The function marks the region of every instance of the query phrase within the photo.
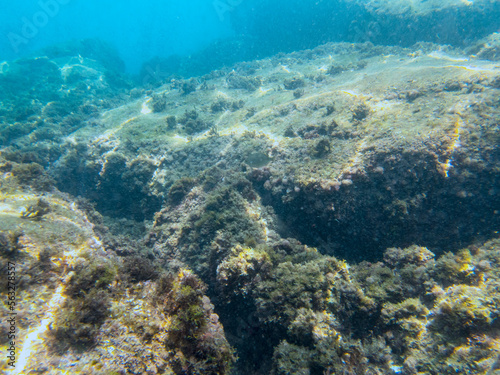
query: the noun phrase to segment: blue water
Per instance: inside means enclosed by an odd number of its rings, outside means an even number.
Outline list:
[[[132,1],[100,0],[21,0],[13,2],[2,0],[0,19],[0,60],[10,60],[27,55],[43,47],[73,39],[99,38],[109,42],[117,48],[129,72],[137,72],[143,62],[155,56],[168,56],[174,54],[186,55],[206,46],[215,39],[229,37],[232,33],[229,17],[220,16],[211,1],[203,0],[176,1],[166,0]]]
[[[0,60],[11,60],[34,53],[41,48],[73,39],[98,38],[108,42],[117,49],[129,73],[138,73],[143,63],[155,57],[165,58],[175,55],[185,58],[221,41],[232,40],[231,46],[223,48],[213,48],[209,55],[222,55],[216,62],[207,63],[207,70],[226,64],[267,56],[279,52],[287,52],[316,46],[329,41],[370,42],[375,44],[408,46],[420,41],[426,41],[460,46],[499,30],[500,2],[489,2],[487,11],[481,12],[480,6],[450,8],[434,12],[425,17],[416,18],[408,13],[397,15],[385,14],[365,6],[372,1],[336,0],[152,0],[143,1],[87,0],[30,0],[6,1],[0,2]],[[199,69],[192,74],[204,72]]]

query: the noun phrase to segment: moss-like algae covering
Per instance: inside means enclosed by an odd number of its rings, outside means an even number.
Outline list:
[[[494,44],[473,46],[469,52],[431,44],[420,44],[407,48],[338,43],[243,64],[188,80],[177,79],[153,89],[129,88],[128,83],[88,56],[76,61],[51,57],[15,62],[0,71],[0,85],[7,85],[27,66],[35,66],[54,77],[49,86],[37,74],[5,93],[0,110],[0,135],[3,147],[0,156],[0,259],[2,267],[14,260],[19,274],[19,344],[29,355],[23,371],[49,373],[152,374],[493,374],[497,370],[500,347],[498,340],[500,245],[498,238],[500,199],[498,187],[500,92],[498,63],[470,55],[495,56]],[[33,113],[15,113],[28,99],[40,101]],[[34,98],[24,91],[34,83],[47,89]],[[74,85],[72,98],[60,98],[61,84]],[[8,325],[1,324],[2,344]],[[28,338],[37,329],[38,339]],[[79,90],[83,82],[91,89]]]

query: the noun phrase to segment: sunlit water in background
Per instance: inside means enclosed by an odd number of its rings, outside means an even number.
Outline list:
[[[154,374],[322,375],[331,374],[495,374],[499,367],[498,323],[500,308],[499,178],[500,0],[51,0],[0,0],[0,268],[15,262],[19,274],[18,304],[10,310],[18,313],[17,369],[8,368],[4,357],[0,357],[0,374],[7,367],[11,373]],[[16,346],[5,340],[8,325],[0,320],[0,347]]]

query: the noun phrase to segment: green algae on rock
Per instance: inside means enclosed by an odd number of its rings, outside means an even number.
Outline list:
[[[161,282],[148,280],[157,278],[149,265],[130,256],[123,259],[112,250],[105,248],[94,232],[94,226],[68,196],[56,191],[41,196],[19,187],[15,178],[3,175],[1,179],[0,263],[3,267],[15,261],[17,274],[21,276],[17,284],[17,316],[22,317],[17,324],[19,359],[16,369],[17,373],[48,371],[52,373],[70,372],[101,374],[121,373],[125,368],[129,371],[153,371],[157,373],[182,373],[186,367],[194,374],[223,374],[228,372],[234,357],[217,317],[201,283],[190,284],[185,279],[196,281],[196,277],[185,270],[180,280],[170,276],[173,283],[171,288],[161,293],[154,292]],[[197,318],[200,322],[190,342],[204,353],[204,357],[181,351],[187,348],[172,338],[178,330],[178,317],[191,314],[194,305],[199,311]],[[24,206],[43,199],[52,209],[38,221],[22,219],[20,215]],[[185,283],[189,285],[196,297],[192,303],[183,304],[168,297],[173,287]],[[0,332],[7,334],[8,328],[6,320],[0,326]],[[2,358],[0,365],[2,371],[8,368],[6,360]],[[175,311],[162,307],[178,303]],[[0,294],[7,296],[7,288],[0,288]],[[2,340],[0,344],[5,348],[9,343]],[[102,235],[106,236],[106,232],[100,229]]]
[[[409,48],[337,43],[320,46],[313,50],[280,55],[187,80],[177,80],[155,88],[127,91],[126,85],[96,82],[102,65],[87,58],[56,71],[59,61],[32,59],[11,66],[11,74],[26,66],[38,67],[55,78],[33,111],[0,108],[2,144],[0,170],[1,266],[15,258],[24,277],[19,294],[26,303],[19,312],[25,319],[19,327],[28,371],[91,373],[262,374],[404,373],[408,374],[493,373],[500,350],[498,338],[499,216],[498,165],[499,69],[496,63],[464,55],[463,51],[431,44],[419,44]],[[74,96],[50,98],[51,92],[59,90],[62,80],[75,87]],[[473,49],[476,54],[495,54],[485,45]],[[88,92],[78,90],[78,82],[90,85]],[[94,100],[100,95],[110,97],[107,103]],[[43,76],[32,78],[43,86]]]

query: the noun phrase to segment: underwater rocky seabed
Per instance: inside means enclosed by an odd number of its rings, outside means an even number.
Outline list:
[[[494,374],[500,366],[499,313],[500,293],[499,187],[500,41],[495,33],[489,39],[463,50],[432,44],[418,44],[410,48],[338,43],[242,64],[190,79],[176,78],[155,89],[136,87],[97,56],[55,54],[1,64],[0,246],[2,270],[9,261],[17,264],[18,361],[15,373],[158,374]],[[6,353],[8,324],[0,322],[1,352]],[[3,301],[8,301],[5,282],[1,288]],[[8,369],[6,358],[1,357],[2,370]]]
[[[187,56],[156,57],[144,63],[140,74],[142,80],[152,83],[173,74],[184,76],[200,76],[225,66],[229,66],[237,62],[261,59],[283,52],[290,52],[312,48],[330,42],[346,42],[357,43],[370,42],[377,45],[396,45],[409,48],[418,42],[429,42],[466,48],[477,40],[499,31],[500,2],[495,0],[333,0],[312,2],[297,0],[288,0],[285,7],[279,0],[254,0],[252,1],[240,1],[230,7],[219,6],[218,12],[222,19],[230,15],[231,23],[236,35],[231,38],[216,41],[204,49]]]

